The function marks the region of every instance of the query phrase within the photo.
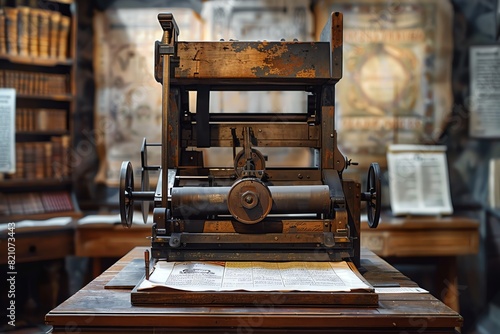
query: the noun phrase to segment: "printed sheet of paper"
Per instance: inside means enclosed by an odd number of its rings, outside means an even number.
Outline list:
[[[446,147],[442,146],[402,145],[391,145],[387,155],[391,204],[392,213],[396,215],[405,214],[414,214],[418,215],[427,214],[450,214],[453,212],[451,201],[447,163],[445,151]]]
[[[16,97],[15,93],[15,89],[3,88],[0,91],[0,118],[3,122],[0,122],[0,152],[3,152],[0,155],[0,172],[10,173],[14,173],[16,167],[15,162],[15,101]]]
[[[377,288],[376,287],[375,292],[379,294],[383,293],[388,294],[392,294],[413,293],[428,293],[428,291],[422,288],[418,287],[388,287],[386,288]]]
[[[254,291],[289,291],[334,292],[358,290],[371,290],[372,288],[362,281],[345,262],[172,262],[160,261],[155,265],[155,269],[148,280],[144,280],[138,288],[140,290],[161,286],[178,290],[193,291],[233,291],[237,290]]]
[[[470,133],[471,137],[484,138],[496,138],[500,137],[500,114],[497,109],[500,103],[500,78],[499,74],[500,62],[500,46],[477,46],[470,48],[470,62],[471,76],[470,80],[471,94]]]

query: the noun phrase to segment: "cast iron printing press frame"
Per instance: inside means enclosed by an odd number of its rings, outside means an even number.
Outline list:
[[[130,162],[123,162],[120,179],[120,211],[123,225],[131,227],[134,200],[142,201],[143,217],[147,217],[149,202],[153,202],[152,258],[173,261],[201,260],[240,261],[332,261],[349,260],[359,267],[360,253],[360,221],[361,201],[367,201],[369,226],[376,228],[380,214],[380,168],[375,162],[369,168],[366,191],[362,191],[359,183],[342,178],[342,173],[350,164],[337,147],[334,103],[335,85],[342,77],[342,14],[333,12],[319,42],[275,41],[244,41],[186,42],[178,41],[179,30],[172,14],[159,14],[158,18],[163,31],[162,41],[155,44],[155,77],[162,85],[162,125],[161,166],[150,166],[147,162],[147,147],[160,145],[143,142],[141,153],[142,163],[142,186],[140,191],[134,190],[133,171]],[[209,108],[210,91],[247,91],[302,91],[308,94],[307,110],[302,113],[210,113]],[[306,147],[316,151],[318,159],[317,167],[268,168],[261,147]],[[222,147],[232,148],[234,167],[204,167],[203,148]],[[149,191],[149,174],[151,170],[160,171],[156,190]],[[196,92],[196,111],[189,104],[189,91]]]

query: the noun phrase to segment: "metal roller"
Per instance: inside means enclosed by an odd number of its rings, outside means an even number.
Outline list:
[[[174,187],[171,192],[172,206],[172,216],[185,218],[205,216],[229,213],[227,205],[227,196],[231,187]]]
[[[269,187],[271,191],[273,202],[271,213],[285,214],[289,213],[293,214],[298,213],[311,213],[326,214],[330,212],[330,196],[329,187],[326,185],[307,185],[299,186],[273,186]]]
[[[172,211],[173,217],[180,217],[184,218],[205,216],[230,214],[228,207],[228,197],[231,187],[177,187],[172,189]],[[330,200],[329,189],[327,185],[306,185],[302,186],[269,186],[272,198],[272,206],[270,214],[318,213],[319,214],[327,214],[330,210]]]

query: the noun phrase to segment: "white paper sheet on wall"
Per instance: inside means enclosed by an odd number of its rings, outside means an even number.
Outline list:
[[[477,46],[470,48],[470,85],[471,93],[470,124],[469,128],[471,137],[484,138],[496,138],[500,137],[500,114],[498,110],[500,103],[500,46]]]
[[[9,88],[2,88],[0,91],[0,119],[2,120],[0,123],[0,152],[3,152],[0,155],[0,173],[15,173],[15,109],[16,109],[15,105],[16,95],[15,89]]]
[[[428,215],[451,214],[453,211],[449,186],[449,179],[446,156],[446,146],[406,145],[391,145],[388,150],[387,157],[388,165],[391,206],[393,214],[398,215],[410,214],[419,215]]]

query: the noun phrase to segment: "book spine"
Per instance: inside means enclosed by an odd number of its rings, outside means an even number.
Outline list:
[[[67,125],[67,114],[66,110],[57,110],[57,121],[58,125],[57,130],[65,131],[68,130]]]
[[[36,126],[34,117],[35,117],[33,109],[27,109],[28,119],[28,131],[31,132],[35,131],[35,126]]]
[[[60,21],[59,35],[58,50],[58,58],[63,60],[67,58],[68,56],[68,51],[67,51],[69,39],[69,34],[71,21],[70,17],[66,16],[61,16]]]
[[[36,164],[35,143],[33,142],[26,142],[24,148],[24,177],[29,180],[33,180],[36,179]]]
[[[41,197],[39,193],[37,193],[31,192],[27,194],[27,199],[26,203],[25,212],[26,213],[35,214],[44,213],[45,211],[42,202]]]
[[[21,125],[21,115],[22,109],[18,108],[16,108],[15,121],[15,128],[16,132],[23,131]]]
[[[4,9],[6,20],[5,29],[6,27],[7,52],[11,55],[18,55],[18,9],[10,7],[5,7]]]
[[[23,131],[28,131],[29,127],[29,117],[27,109],[22,109],[21,114],[21,127]]]
[[[18,36],[19,55],[24,56],[29,56],[29,26],[30,8],[22,6],[23,7],[18,7],[19,13]]]
[[[35,178],[39,180],[43,180],[45,177],[45,170],[44,165],[42,162],[44,161],[45,153],[44,142],[36,142],[34,145],[34,153],[35,159],[34,157],[35,165]]]
[[[53,177],[58,179],[62,179],[64,175],[63,173],[62,152],[62,141],[61,137],[53,137],[51,138],[52,146],[52,169]]]
[[[62,169],[64,177],[68,177],[70,174],[69,168],[70,164],[70,138],[71,140],[70,136],[62,136],[62,143],[61,141],[62,147],[62,165],[63,169]]]
[[[22,72],[18,72],[18,84],[17,82],[19,92],[22,94],[26,94],[28,93],[27,86],[28,88],[27,81],[29,80],[28,73],[27,73],[23,71]]]
[[[58,56],[59,38],[60,30],[61,14],[58,12],[50,12],[50,31],[49,52],[49,56],[52,58],[57,58]]]
[[[46,10],[40,10],[39,23],[39,56],[45,58],[49,58],[49,49],[50,27],[50,12]]]
[[[47,178],[53,178],[54,176],[52,168],[52,143],[50,142],[45,142],[44,145],[44,163],[45,173]]]
[[[5,14],[3,8],[0,8],[0,54],[5,55],[3,54],[7,54],[6,29],[5,30],[6,21]]]
[[[51,124],[49,116],[49,110],[43,109],[37,109],[35,110],[37,118],[36,125],[36,130],[39,131],[46,131],[51,130]]]
[[[23,205],[22,206],[23,200],[23,194],[8,194],[8,199],[9,209],[12,215],[19,215],[24,214]]]
[[[34,8],[33,7],[30,11],[29,30],[29,52],[30,56],[37,57],[39,56],[39,10]]]
[[[13,178],[18,179],[22,179],[24,176],[24,143],[16,143],[16,167],[15,172],[13,176]]]

